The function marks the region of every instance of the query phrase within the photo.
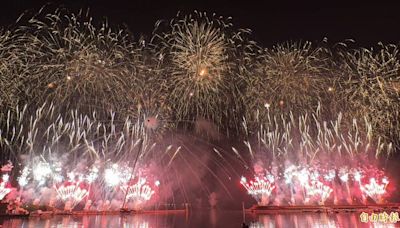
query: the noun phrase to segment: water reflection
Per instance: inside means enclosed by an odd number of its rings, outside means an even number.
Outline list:
[[[396,227],[396,224],[384,223],[363,223],[360,221],[360,217],[359,213],[334,213],[330,214],[320,213],[304,213],[300,214],[285,214],[265,215],[261,215],[257,216],[256,221],[250,223],[251,228],[278,227],[287,227],[300,228],[305,227],[318,228],[322,227],[325,228],[348,227],[361,227],[365,228],[376,227]],[[400,227],[400,222],[397,226]]]
[[[9,219],[3,218],[3,221],[0,220],[0,224],[4,227],[8,227],[12,228],[21,227],[35,228],[40,227],[48,228],[53,227],[77,227],[88,228],[92,227],[101,228],[117,227],[138,228],[179,227],[181,226],[176,226],[177,223],[181,224],[185,226],[186,223],[184,215],[153,215],[149,214],[145,215],[124,215],[80,216],[63,216],[41,217],[28,218],[24,219],[20,218],[15,218]]]
[[[175,227],[179,228],[194,227],[241,227],[243,220],[241,211],[227,211],[211,210],[209,211],[196,211],[187,215],[183,214],[162,214],[156,215],[152,214],[130,215],[74,216],[59,216],[23,219],[21,218],[0,218],[0,223],[5,227],[15,228],[20,227],[34,228],[39,227],[50,228],[57,227],[92,228],[90,227],[101,228],[111,227],[140,228],[169,228]],[[322,227],[326,228],[335,227],[400,227],[400,223],[396,225],[392,224],[384,224],[380,223],[372,224],[361,223],[359,213],[320,214],[312,213],[303,213],[301,214],[284,214],[262,215],[246,214],[246,221],[252,228],[275,227],[279,228],[292,227],[296,228],[307,227]]]

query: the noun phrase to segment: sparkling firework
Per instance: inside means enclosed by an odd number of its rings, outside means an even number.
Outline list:
[[[169,90],[168,101],[177,114],[177,120],[193,120],[199,118],[203,118],[208,119],[218,124],[222,124],[223,118],[228,114],[223,111],[229,106],[239,112],[240,105],[236,102],[240,100],[238,91],[242,83],[237,83],[240,79],[236,71],[241,67],[247,55],[246,48],[252,45],[250,42],[246,44],[244,40],[249,31],[243,30],[234,31],[231,23],[229,19],[225,20],[222,17],[218,18],[215,16],[210,17],[203,13],[197,13],[182,17],[179,15],[168,24],[167,32],[161,34],[157,33],[160,28],[156,29],[156,33],[154,40],[159,43],[160,51],[160,55],[165,56],[166,68],[168,73],[167,84]],[[233,119],[239,119],[236,113],[232,115]],[[239,54],[239,47],[242,47]]]
[[[271,175],[264,176],[264,175],[258,176],[260,175],[256,176],[255,177],[255,181],[251,180],[250,182],[247,182],[247,179],[244,177],[241,178],[241,182],[240,182],[246,189],[249,195],[250,195],[256,199],[259,203],[259,205],[268,205],[272,191],[275,189],[275,185],[273,176]]]
[[[331,194],[333,190],[328,186],[324,185],[322,182],[318,181],[311,181],[309,185],[306,186],[307,192],[307,196],[306,201],[310,200],[309,199],[308,197],[316,197],[321,200],[320,201],[321,204],[324,204]]]
[[[53,181],[54,183],[58,183],[64,180],[63,179],[63,178],[61,174],[60,174],[62,170],[61,165],[62,164],[57,162],[53,164],[51,164],[46,161],[39,161],[38,163],[34,163],[32,169],[32,173],[34,181],[38,183],[38,185],[43,185],[48,181]]]
[[[121,189],[125,195],[126,193],[126,199],[135,202],[135,204],[141,204],[151,199],[155,192],[150,186],[147,182],[146,178],[138,178],[137,182],[135,184],[131,185],[122,185]],[[160,183],[156,181],[154,185],[158,187]]]
[[[385,177],[380,181],[383,183],[379,184],[377,183],[376,178],[370,178],[368,183],[360,187],[362,192],[370,197],[376,202],[381,202],[382,198],[383,195],[386,194],[386,188],[389,183],[388,179]]]
[[[70,13],[63,8],[49,13],[46,6],[31,18],[21,17],[13,29],[0,31],[0,139],[1,162],[11,159],[21,173],[16,179],[9,166],[3,166],[0,197],[4,198],[11,190],[7,187],[17,179],[20,188],[20,196],[27,202],[47,203],[46,193],[57,194],[60,199],[73,208],[90,193],[90,199],[108,205],[119,200],[122,190],[132,202],[145,202],[151,200],[160,182],[149,183],[150,175],[138,175],[137,166],[156,166],[152,172],[172,174],[172,178],[161,179],[173,190],[179,185],[186,201],[190,183],[178,175],[182,164],[188,164],[193,177],[202,182],[203,170],[208,170],[221,184],[219,172],[231,179],[230,168],[239,176],[237,168],[262,161],[262,175],[256,171],[255,180],[248,182],[244,177],[241,182],[249,194],[263,205],[271,203],[307,204],[355,200],[370,198],[376,202],[381,202],[390,196],[389,180],[379,168],[379,158],[390,155],[400,149],[400,69],[398,45],[379,45],[378,49],[334,50],[306,42],[280,44],[266,50],[249,40],[250,30],[234,29],[230,19],[196,12],[186,16],[179,15],[164,26],[159,22],[149,43],[145,38],[134,42],[128,30],[110,28],[106,22],[94,23],[88,12]],[[203,129],[209,130],[212,139],[220,139],[221,128],[227,131],[228,140],[245,137],[245,146],[249,155],[233,147],[233,156],[239,158],[241,166],[232,166],[226,153],[221,149],[214,149],[217,159],[195,152],[199,143],[188,136],[186,130],[195,128],[197,134]],[[159,133],[168,130],[179,145],[169,146],[161,156],[154,143],[167,144]],[[237,129],[244,115],[244,132]],[[189,148],[185,145],[183,137],[195,147]],[[76,184],[58,186],[66,180]],[[203,184],[202,191],[210,192],[209,186]],[[184,130],[181,138],[174,130]],[[232,128],[237,134],[231,135]]]
[[[90,172],[86,177],[87,182],[90,184],[92,183],[98,178],[99,174],[98,175],[99,169],[95,166],[91,168],[90,171]]]
[[[22,188],[27,185],[29,180],[28,177],[29,173],[29,169],[28,167],[24,167],[22,171],[22,173],[20,177],[18,177],[18,183],[21,188]]]
[[[6,181],[5,183],[4,181],[0,183],[0,200],[3,200],[5,196],[11,192],[11,189],[7,187],[6,186]]]
[[[346,156],[350,158],[361,155],[373,155],[377,157],[385,155],[388,156],[393,152],[393,147],[391,143],[384,143],[379,136],[375,136],[371,124],[366,120],[360,125],[356,119],[353,120],[351,128],[347,128],[343,120],[343,115],[339,114],[335,119],[329,122],[324,121],[319,108],[311,114],[306,114],[295,117],[293,113],[287,114],[275,115],[271,113],[267,113],[265,122],[259,118],[260,111],[256,112],[257,120],[257,125],[253,125],[245,120],[243,123],[245,133],[252,139],[256,138],[256,143],[257,147],[252,148],[252,141],[246,141],[245,144],[252,158],[256,156],[271,156],[281,162],[292,157],[306,159],[310,162],[320,157],[339,156]],[[254,153],[255,148],[259,153]],[[268,154],[262,154],[265,150]]]
[[[132,168],[129,167],[116,164],[113,164],[111,167],[106,169],[104,173],[104,179],[108,186],[113,187],[126,184],[130,180],[132,171]]]
[[[381,185],[376,181],[376,177],[369,178],[369,183],[364,184],[362,178],[361,173],[370,173],[371,175],[382,176],[383,172],[374,168],[361,166],[351,172],[347,173],[348,167],[338,167],[337,169],[342,171],[342,175],[336,179],[335,171],[322,167],[300,166],[290,165],[280,173],[275,175],[269,174],[265,176],[256,176],[254,181],[249,182],[242,176],[241,183],[246,189],[248,194],[254,197],[257,201],[259,205],[266,205],[270,202],[295,205],[300,204],[319,204],[324,205],[327,201],[334,200],[333,203],[337,203],[336,200],[345,200],[351,205],[354,198],[365,201],[366,196],[370,197],[377,203],[381,203],[385,196],[387,196],[386,188],[390,180],[386,177],[381,178]],[[290,202],[280,202],[281,199],[290,199]],[[272,192],[276,187],[280,187],[280,191]],[[349,180],[354,180],[351,185]]]
[[[339,64],[342,77],[342,93],[340,97],[344,100],[343,104],[344,112],[352,118],[367,118],[373,128],[375,133],[388,141],[399,145],[398,141],[400,132],[398,120],[400,117],[400,99],[400,73],[399,48],[395,45],[387,45],[379,44],[377,49],[363,49],[349,50],[345,49],[341,51],[340,56],[343,61]]]
[[[3,182],[7,183],[9,180],[9,175],[7,174],[3,174],[2,179]]]
[[[22,93],[16,93],[24,103],[36,103],[39,107],[45,102],[53,102],[66,109],[77,109],[88,114],[96,110],[98,114],[106,114],[110,109],[124,111],[131,105],[134,98],[141,96],[134,85],[139,85],[141,80],[137,75],[146,74],[146,70],[153,67],[144,67],[144,51],[140,44],[133,41],[127,31],[110,28],[105,21],[98,26],[92,20],[88,12],[83,10],[76,14],[70,13],[65,9],[61,8],[49,13],[48,6],[44,8],[32,18],[21,17],[18,32],[22,36],[19,40],[18,46],[25,46],[24,55],[20,60],[18,66],[22,69],[29,69],[29,71],[18,78],[17,85],[21,86]],[[75,102],[78,97],[80,102]]]
[[[63,201],[67,204],[67,202],[71,203],[71,210],[78,204],[82,201],[82,199],[88,196],[89,192],[85,189],[81,189],[78,185],[74,184],[70,184],[72,185],[66,185],[68,186],[63,185],[59,187],[55,187],[57,194],[58,198]]]
[[[21,84],[20,77],[16,77],[24,74],[20,66],[23,65],[21,58],[20,59],[19,54],[24,52],[21,43],[20,43],[23,38],[23,36],[15,31],[9,31],[0,29],[0,108],[3,110],[14,109],[20,100],[21,99],[18,95],[18,88]]]
[[[255,62],[255,69],[254,76],[246,78],[247,83],[246,98],[246,115],[249,120],[255,120],[254,110],[261,110],[259,118],[266,120],[269,112],[276,114],[292,112],[298,115],[314,111],[320,102],[324,103],[324,108],[328,108],[329,104],[333,98],[333,87],[334,81],[329,77],[328,66],[328,59],[325,53],[327,49],[315,47],[309,42],[301,43],[288,43],[277,45],[270,49],[265,50],[258,56]]]

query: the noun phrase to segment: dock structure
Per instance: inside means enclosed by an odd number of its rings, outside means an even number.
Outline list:
[[[46,211],[35,211],[31,212],[28,214],[0,214],[0,216],[11,217],[39,217],[43,216],[64,215],[84,216],[91,215],[113,215],[128,214],[132,215],[137,214],[167,214],[184,213],[188,213],[187,209],[172,209],[170,210],[127,210],[121,211],[115,210],[99,211],[101,210],[79,211],[66,211],[62,210]]]
[[[400,212],[400,202],[395,204],[391,204],[369,205],[298,205],[292,206],[294,205],[272,206],[261,206],[255,205],[249,209],[245,209],[245,213],[266,214],[293,213],[309,212],[320,213],[328,213],[351,212],[372,212],[395,211]]]

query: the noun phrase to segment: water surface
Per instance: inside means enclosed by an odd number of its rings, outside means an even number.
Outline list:
[[[193,227],[228,228],[240,228],[243,222],[243,215],[241,211],[224,211],[212,210],[210,211],[194,211],[187,215],[185,213],[179,214],[163,214],[117,215],[68,216],[56,216],[45,218],[27,218],[23,219],[19,218],[0,218],[0,222],[3,226],[12,228],[17,227],[38,228],[36,227],[55,228],[67,227],[86,228],[126,227],[133,228],[170,228],[174,227],[179,228]],[[253,228],[272,227],[293,228],[314,227],[322,227],[326,228],[335,227],[400,227],[400,223],[394,224],[384,224],[382,223],[368,224],[360,222],[360,213],[332,213],[328,214],[320,213],[293,213],[291,214],[257,215],[247,214],[245,218],[246,222]]]

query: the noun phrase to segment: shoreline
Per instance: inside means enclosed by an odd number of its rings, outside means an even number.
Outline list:
[[[0,217],[38,217],[47,216],[68,215],[80,216],[95,215],[112,215],[133,214],[166,214],[183,213],[187,213],[187,209],[178,209],[174,210],[139,210],[117,211],[71,211],[73,212],[59,210],[61,211],[44,211],[40,212],[34,211],[27,214],[0,214]]]
[[[309,205],[289,206],[291,205],[283,206],[261,206],[255,205],[248,209],[243,209],[247,213],[263,214],[286,213],[312,212],[317,213],[336,213],[359,212],[376,212],[391,211],[395,211],[400,212],[400,203],[395,203],[391,204],[369,205]]]

